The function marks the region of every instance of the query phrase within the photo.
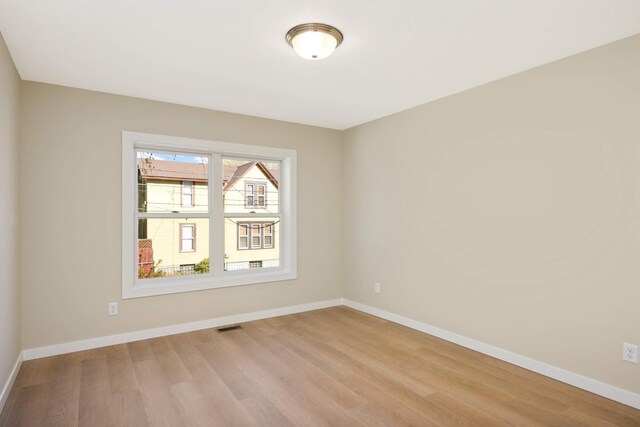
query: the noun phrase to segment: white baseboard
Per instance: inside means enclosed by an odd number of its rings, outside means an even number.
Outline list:
[[[22,355],[24,361],[102,347],[170,335],[240,323],[325,308],[342,305],[342,299],[335,299],[299,305],[229,316],[144,330],[94,338],[47,346],[25,349]]]
[[[23,353],[21,352],[18,357],[11,372],[9,377],[5,383],[0,394],[0,413],[3,409],[16,378],[22,363],[23,359]]]
[[[635,408],[640,410],[640,394],[635,393],[553,366],[473,339],[424,323],[399,315],[343,298],[343,305],[402,325],[428,334],[479,352],[565,383]]]

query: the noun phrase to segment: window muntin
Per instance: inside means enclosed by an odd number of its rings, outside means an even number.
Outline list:
[[[296,154],[293,150],[128,132],[123,132],[123,200],[123,251],[123,298],[144,296],[291,279],[296,278],[296,213],[295,196]],[[162,260],[160,265],[171,273],[157,277],[139,278],[135,268],[137,264],[137,240],[151,240],[150,248],[159,238],[154,239],[151,220],[170,219],[179,223],[196,223],[196,254],[205,249],[210,257],[194,260]],[[169,161],[184,161],[184,155],[198,161],[199,169],[195,178],[184,177],[180,180],[193,182],[193,206],[180,206],[181,184],[174,195],[165,187],[164,195],[173,195],[173,202],[167,205],[165,200],[154,200],[149,193],[151,180],[157,178],[155,171],[140,174],[138,164],[148,157]],[[242,242],[236,223],[228,225],[230,220],[257,223],[271,222],[278,225],[271,226],[272,237],[262,228],[261,249],[239,250],[243,244],[252,246],[249,234]],[[244,181],[232,189],[227,185],[232,175],[246,176],[244,180],[264,184],[264,190],[254,186],[254,206],[245,206]],[[209,185],[209,177],[223,177],[223,186]],[[174,244],[177,250],[181,241],[178,226]],[[158,253],[143,265],[148,266],[158,262]],[[255,256],[245,259],[237,259],[241,253]],[[175,250],[176,254],[187,255],[194,253]],[[232,200],[231,192],[239,196],[239,200]],[[199,223],[204,219],[208,220],[206,226]],[[167,182],[159,181],[156,189]],[[193,165],[189,165],[187,171],[193,171]],[[270,251],[269,259],[262,255]],[[169,267],[175,267],[176,273],[171,272]],[[133,212],[135,222],[129,220]],[[249,271],[249,262],[254,268]],[[238,173],[238,166],[244,166]]]

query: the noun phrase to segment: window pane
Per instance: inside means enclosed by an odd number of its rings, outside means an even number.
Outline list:
[[[252,160],[232,158],[223,158],[223,200],[225,213],[279,213],[279,193],[280,162],[267,160]]]
[[[208,212],[208,169],[209,157],[196,154],[178,154],[158,152],[137,151],[138,199],[138,211],[151,213],[182,212],[193,212],[204,213]]]
[[[138,229],[138,278],[143,279],[190,274],[203,274],[209,272],[209,218],[201,218],[174,219],[168,218],[148,218],[139,220]],[[194,265],[193,269],[183,267],[186,265]]]
[[[251,268],[256,268],[261,269],[268,268],[279,267],[280,263],[279,232],[279,225],[277,218],[246,218],[248,219],[228,218],[225,219],[225,271],[247,270]],[[243,227],[243,224],[248,224],[249,231],[252,237],[241,237],[238,227]],[[271,236],[265,236],[262,239],[263,234],[268,228],[272,231]],[[253,234],[259,234],[254,237]]]
[[[182,225],[182,237],[183,239],[192,238],[194,237],[194,227],[190,225]]]
[[[189,252],[193,251],[193,241],[191,240],[187,240],[183,239],[181,246],[181,252]]]

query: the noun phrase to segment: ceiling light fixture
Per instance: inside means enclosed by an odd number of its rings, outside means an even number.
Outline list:
[[[297,54],[306,59],[313,60],[323,59],[331,54],[343,41],[343,34],[336,28],[326,24],[316,23],[306,23],[294,27],[289,30],[286,35],[286,42],[293,47]]]

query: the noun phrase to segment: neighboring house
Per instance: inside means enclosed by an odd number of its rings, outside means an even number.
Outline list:
[[[224,170],[225,175],[223,191],[224,211],[226,215],[233,215],[225,219],[225,261],[227,270],[278,266],[279,252],[279,232],[280,228],[277,218],[267,217],[260,217],[260,214],[278,214],[279,201],[277,169],[268,169],[262,162],[250,162],[236,166],[226,162]],[[251,217],[236,217],[243,214],[251,214]]]
[[[201,272],[205,263],[207,270],[210,253],[208,219],[190,217],[190,214],[208,212],[208,165],[204,163],[185,162],[147,158],[138,160],[138,206],[140,210],[151,213],[172,212],[185,213],[185,219],[153,218],[141,220],[138,226],[139,246],[139,277],[145,277]],[[225,215],[229,215],[225,221],[224,238],[225,270],[240,270],[250,268],[279,266],[279,226],[275,217],[259,217],[259,214],[278,214],[278,181],[276,168],[268,169],[262,162],[225,161],[223,184],[223,202]]]

